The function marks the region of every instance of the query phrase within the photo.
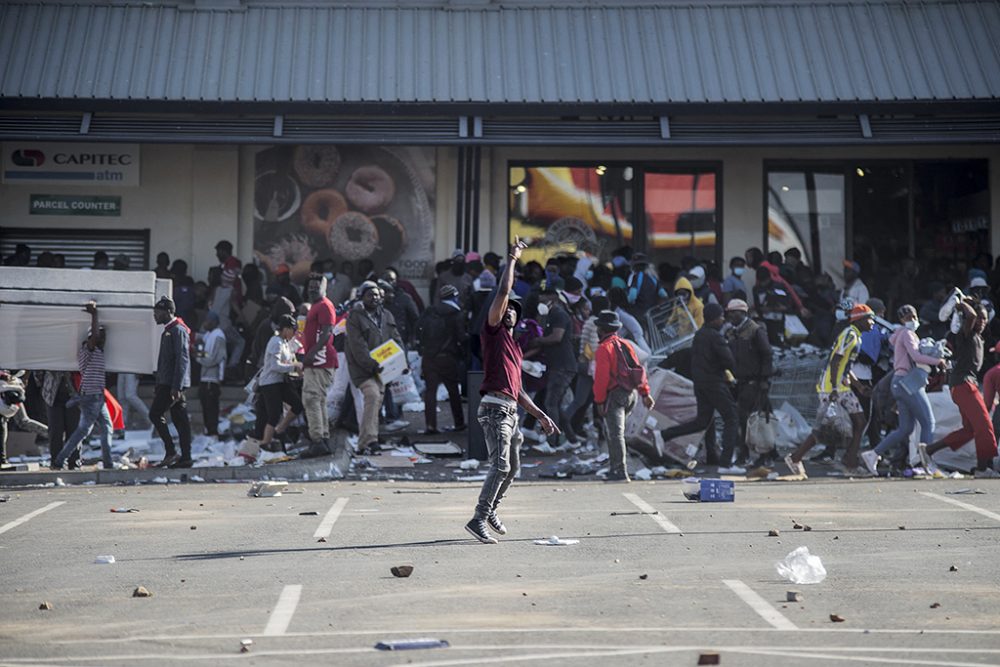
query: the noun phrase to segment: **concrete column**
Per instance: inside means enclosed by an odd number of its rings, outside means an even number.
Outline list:
[[[234,145],[218,146],[196,146],[193,156],[191,173],[192,185],[192,249],[190,259],[190,273],[196,281],[205,279],[209,268],[217,264],[214,247],[218,241],[225,239],[231,241],[236,249],[241,248],[238,230],[237,214],[239,210],[238,186],[239,176],[239,147]],[[246,261],[249,257],[245,255],[240,258]]]

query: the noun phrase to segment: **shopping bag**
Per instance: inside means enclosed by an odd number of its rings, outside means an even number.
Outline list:
[[[757,454],[766,454],[771,452],[775,449],[776,435],[776,418],[770,412],[763,410],[758,410],[749,415],[746,428],[746,442],[748,447]]]

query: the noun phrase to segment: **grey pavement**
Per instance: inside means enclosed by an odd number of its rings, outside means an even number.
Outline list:
[[[238,659],[256,665],[475,665],[495,663],[565,665],[653,664],[696,665],[701,653],[718,652],[723,665],[1000,665],[1000,484],[990,480],[829,480],[738,484],[735,503],[685,502],[678,481],[608,484],[581,481],[516,483],[502,509],[509,532],[499,545],[480,545],[463,532],[478,491],[478,484],[348,481],[293,483],[281,498],[247,498],[245,483],[15,490],[0,506],[0,665],[215,665]],[[800,545],[821,557],[829,575],[820,585],[795,585],[778,578],[773,564]],[[374,650],[377,641],[422,638],[446,639],[451,647],[398,653]],[[537,546],[532,541],[554,535],[580,541],[572,546]],[[415,571],[407,580],[391,576],[390,566],[411,563]],[[154,593],[149,599],[131,597],[139,584]],[[94,564],[104,553],[116,556],[115,565]],[[785,602],[789,589],[803,593],[800,603]],[[975,495],[948,494],[970,486],[986,493]],[[239,653],[243,639],[253,640],[248,653]],[[116,507],[139,509],[137,513],[110,513]],[[659,514],[641,513],[647,504]]]

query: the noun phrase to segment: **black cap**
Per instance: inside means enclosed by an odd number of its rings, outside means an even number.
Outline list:
[[[616,330],[621,329],[622,323],[617,313],[612,310],[605,310],[598,313],[596,323],[599,329]]]
[[[154,310],[155,309],[163,310],[173,315],[176,311],[175,303],[171,298],[167,296],[163,296],[158,300],[154,306]]]
[[[284,314],[277,317],[274,323],[278,329],[286,328],[297,329],[297,320],[291,314]]]
[[[523,305],[519,297],[512,293],[508,297],[508,307],[512,308],[516,311],[519,321],[522,317],[523,309]]]
[[[710,303],[704,306],[703,318],[705,322],[710,322],[716,320],[724,315],[724,310],[722,306],[716,303]]]
[[[231,253],[233,249],[232,243],[226,240],[221,240],[216,244],[215,249],[219,249],[221,248],[226,250]]]

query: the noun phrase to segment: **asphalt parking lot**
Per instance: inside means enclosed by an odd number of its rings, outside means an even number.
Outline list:
[[[696,665],[701,654],[717,652],[723,665],[1000,665],[1000,485],[990,480],[902,481],[839,481],[739,483],[734,503],[690,503],[682,497],[679,481],[615,484],[584,482],[518,483],[501,509],[509,531],[498,546],[480,545],[464,532],[479,485],[339,481],[290,484],[291,493],[275,498],[248,498],[246,484],[55,488],[15,491],[0,506],[0,569],[4,590],[0,614],[0,665],[97,665],[214,664],[237,659],[255,664],[418,665],[540,664],[571,665],[646,664]],[[800,545],[820,556],[829,576],[820,584],[794,585],[778,577],[773,564]],[[375,650],[376,642],[417,638],[446,639],[450,647],[400,652]],[[533,541],[554,535],[580,542],[569,546],[539,546]],[[413,564],[410,578],[393,577],[390,566]],[[152,598],[131,597],[137,585],[149,589]],[[100,555],[114,555],[115,564],[94,564]],[[800,591],[801,602],[786,602],[786,592]],[[977,487],[983,494],[948,493]],[[111,513],[111,508],[138,509],[132,513]]]

